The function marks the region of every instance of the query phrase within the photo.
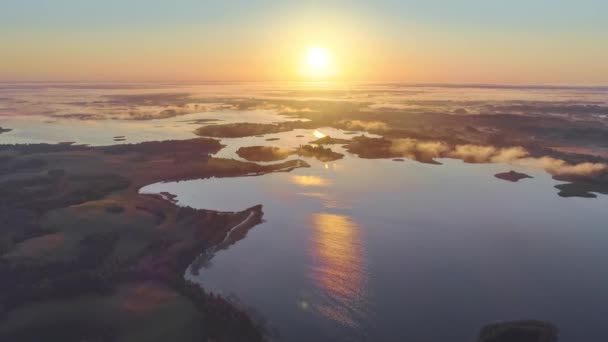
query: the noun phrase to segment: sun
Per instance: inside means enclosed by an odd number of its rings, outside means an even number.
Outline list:
[[[327,50],[323,48],[319,47],[312,47],[308,49],[307,58],[307,62],[309,66],[314,69],[319,69],[326,68],[329,64],[329,54]]]
[[[323,47],[318,46],[314,46],[307,49],[304,61],[302,68],[302,73],[305,77],[317,79],[325,79],[334,76],[335,72],[335,65],[333,57],[329,50]]]

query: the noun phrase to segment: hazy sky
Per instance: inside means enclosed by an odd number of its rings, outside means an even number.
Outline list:
[[[156,1],[152,0],[0,0],[0,80],[106,80],[129,81],[180,80],[284,80],[305,79],[299,72],[308,47],[321,46],[331,51],[336,69],[336,78],[341,80],[469,83],[608,84],[608,0],[425,0],[325,1],[287,0],[280,1],[226,0],[219,1],[191,0]]]

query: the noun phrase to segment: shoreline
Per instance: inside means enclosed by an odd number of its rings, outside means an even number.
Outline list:
[[[273,172],[288,172],[296,168],[309,166],[304,161],[296,160],[267,165],[210,157],[222,147],[217,140],[198,138],[184,141],[170,141],[96,147],[63,144],[1,145],[0,152],[3,162],[0,168],[0,217],[11,228],[0,233],[2,239],[0,263],[0,276],[13,281],[1,285],[0,337],[7,338],[39,333],[51,338],[65,338],[60,331],[48,331],[67,315],[78,315],[78,311],[67,311],[58,316],[46,315],[38,322],[32,322],[26,331],[10,326],[17,318],[16,313],[25,310],[37,312],[50,303],[62,303],[61,307],[76,307],[87,296],[94,296],[110,303],[116,300],[127,284],[145,292],[159,292],[184,308],[175,314],[184,318],[177,321],[192,321],[193,312],[204,313],[202,324],[191,328],[211,338],[223,340],[238,339],[246,336],[253,341],[264,339],[263,328],[227,301],[187,282],[183,274],[201,252],[227,246],[235,242],[262,220],[261,205],[230,214],[179,207],[169,196],[138,194],[138,188],[158,182],[217,177],[259,176]],[[118,307],[112,315],[102,317],[125,316],[127,320],[134,319],[134,312]],[[165,304],[159,303],[158,309],[147,310],[144,316],[152,320]],[[110,329],[114,335],[126,333]],[[178,328],[169,324],[162,329]],[[48,285],[39,287],[41,280]],[[88,322],[92,327],[98,323]]]

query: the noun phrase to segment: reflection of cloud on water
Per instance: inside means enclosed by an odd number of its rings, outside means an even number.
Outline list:
[[[311,247],[311,253],[315,259],[311,268],[311,275],[322,292],[324,298],[313,304],[313,308],[325,317],[351,327],[357,326],[357,316],[362,314],[362,306],[365,289],[366,276],[363,263],[363,253],[359,227],[349,217],[342,215],[323,213],[313,215],[313,239]]]

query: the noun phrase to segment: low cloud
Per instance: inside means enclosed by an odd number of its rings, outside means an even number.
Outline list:
[[[597,175],[607,170],[608,170],[608,166],[603,163],[595,163],[587,162],[576,164],[570,164],[563,160],[546,156],[539,158],[527,158],[519,159],[514,161],[515,164],[525,166],[542,169],[555,176],[592,176]]]
[[[608,165],[603,163],[594,163],[588,162],[573,164],[567,162],[563,160],[547,156],[537,158],[529,156],[529,152],[522,147],[498,148],[492,146],[467,144],[451,147],[442,142],[424,141],[413,139],[397,139],[392,141],[390,149],[392,153],[412,159],[422,161],[430,161],[436,158],[450,158],[459,159],[469,163],[504,163],[543,170],[555,176],[595,176],[603,172],[608,171]]]
[[[377,131],[384,131],[388,130],[388,126],[386,123],[378,121],[372,121],[352,120],[347,121],[342,122],[347,130],[354,130]]]
[[[460,159],[470,163],[487,163],[492,162],[497,163],[501,162],[508,163],[525,157],[529,154],[523,147],[500,148],[496,148],[492,146],[473,145],[469,144],[465,145],[458,145],[446,156],[453,158]]]
[[[393,140],[391,147],[391,152],[411,159],[423,161],[429,161],[433,159],[442,157],[449,150],[449,146],[442,142],[434,142],[420,141],[415,139],[411,139],[401,139]]]

